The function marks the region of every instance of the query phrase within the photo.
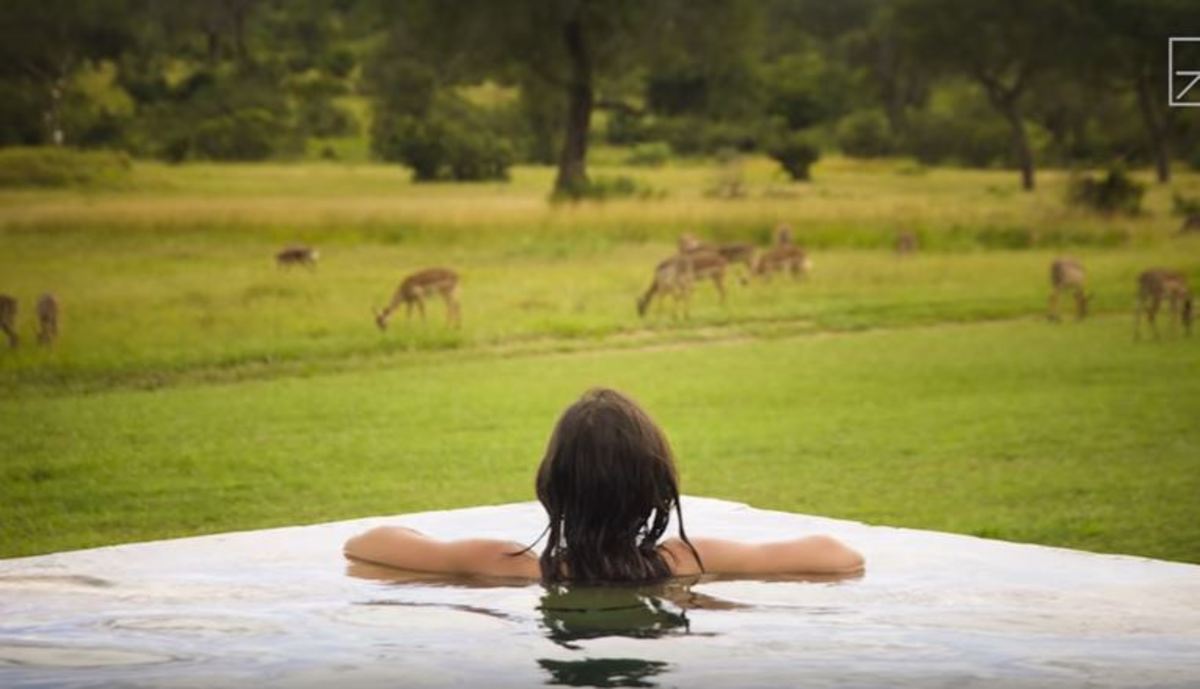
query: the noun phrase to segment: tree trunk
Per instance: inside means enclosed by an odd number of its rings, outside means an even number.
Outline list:
[[[1150,92],[1150,86],[1147,80],[1142,78],[1136,78],[1136,87],[1139,106],[1149,139],[1151,150],[1155,160],[1157,176],[1157,181],[1164,184],[1170,182],[1170,157],[1169,144],[1165,122],[1160,122],[1158,115],[1155,111],[1154,100]]]
[[[570,80],[568,84],[568,98],[564,140],[559,160],[558,174],[555,185],[555,192],[577,197],[587,187],[586,159],[589,131],[594,98],[590,57],[585,43],[582,22],[576,17],[567,21],[562,30],[571,70]]]
[[[1013,150],[1021,173],[1022,189],[1026,191],[1032,191],[1035,187],[1034,162],[1032,153],[1019,108],[1015,102],[1015,97],[1007,97],[997,104],[1010,126],[1012,137]]]
[[[47,107],[43,114],[47,138],[52,145],[60,147],[65,145],[66,139],[63,118],[64,103],[67,93],[70,61],[64,59],[58,72],[47,86]]]

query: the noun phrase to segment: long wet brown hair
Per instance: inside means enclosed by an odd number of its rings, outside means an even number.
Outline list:
[[[536,478],[537,496],[549,516],[548,540],[540,558],[543,579],[549,583],[568,581],[590,583],[654,581],[671,577],[671,569],[657,546],[669,523],[672,509],[678,517],[680,538],[701,562],[685,533],[679,501],[678,481],[671,449],[662,431],[633,400],[611,389],[591,389],[567,409],[556,424]]]

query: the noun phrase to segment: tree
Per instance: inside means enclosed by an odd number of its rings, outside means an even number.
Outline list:
[[[448,2],[414,0],[397,9],[389,9],[390,46],[383,49],[425,66],[434,73],[435,89],[487,78],[526,87],[538,109],[557,99],[562,112],[562,138],[557,157],[556,193],[572,196],[584,193],[588,187],[587,154],[593,112],[601,101],[619,103],[621,99],[597,97],[606,89],[629,83],[629,74],[645,69],[667,46],[699,36],[728,37],[733,28],[722,23],[725,19],[752,16],[753,3],[710,0],[464,0]]]
[[[1010,129],[1013,155],[1020,170],[1022,186],[1027,191],[1035,187],[1033,154],[1023,120],[1026,97],[1034,80],[1045,77],[1059,65],[1063,52],[1069,52],[1068,42],[1078,34],[1072,33],[1079,23],[1075,5],[1069,0],[1013,0],[1001,3],[978,0],[900,0],[894,8],[902,46],[921,63],[933,71],[965,75],[984,90],[992,107],[1003,116]]]
[[[1200,36],[1200,7],[1190,0],[1098,0],[1088,5],[1094,20],[1092,35],[1096,37],[1088,56],[1092,65],[1101,66],[1092,76],[1092,82],[1110,89],[1131,89],[1135,95],[1150,151],[1155,164],[1157,180],[1161,183],[1169,183],[1172,140],[1178,111],[1169,108],[1163,95],[1168,87],[1167,47],[1169,36]]]
[[[69,141],[65,123],[65,108],[71,96],[72,79],[76,71],[88,61],[117,57],[133,43],[132,29],[125,20],[129,15],[127,3],[122,0],[11,0],[5,3],[3,29],[0,33],[0,76],[11,89],[25,92],[30,102],[36,102],[42,121],[42,141],[61,146]]]

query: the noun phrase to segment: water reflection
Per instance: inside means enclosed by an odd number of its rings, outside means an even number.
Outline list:
[[[538,660],[538,664],[550,674],[550,679],[547,683],[553,685],[592,687],[656,687],[655,683],[647,679],[668,670],[668,666],[666,662],[623,658],[602,658],[576,661],[560,661],[545,659]]]
[[[579,649],[575,641],[611,636],[638,638],[657,638],[672,632],[687,633],[689,625],[685,610],[658,592],[640,587],[577,587],[555,586],[549,588],[541,599],[542,624],[549,639],[568,649]]]
[[[687,611],[694,609],[729,609],[741,606],[690,590],[694,580],[672,582],[651,586],[609,586],[603,587],[549,586],[540,601],[541,623],[547,638],[566,649],[582,652],[580,641],[613,636],[640,639],[655,639],[671,635],[691,634]],[[551,675],[548,683],[555,685],[609,687],[652,687],[657,685],[648,679],[669,670],[669,665],[662,661],[633,658],[588,658],[576,660],[539,659],[537,664]]]

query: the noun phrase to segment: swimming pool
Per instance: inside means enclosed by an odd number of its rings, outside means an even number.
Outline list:
[[[339,555],[343,539],[379,523],[402,523],[445,538],[473,535],[530,541],[545,525],[539,505],[524,503],[136,544],[0,561],[0,687],[449,687],[607,686],[754,687],[980,686],[997,687],[1196,687],[1200,682],[1200,566],[1033,546],[760,510],[724,501],[687,496],[683,505],[690,533],[763,541],[818,532],[836,535],[865,554],[869,571],[859,578],[824,581],[678,581],[659,587],[554,590],[519,582],[457,582],[348,563]]]

